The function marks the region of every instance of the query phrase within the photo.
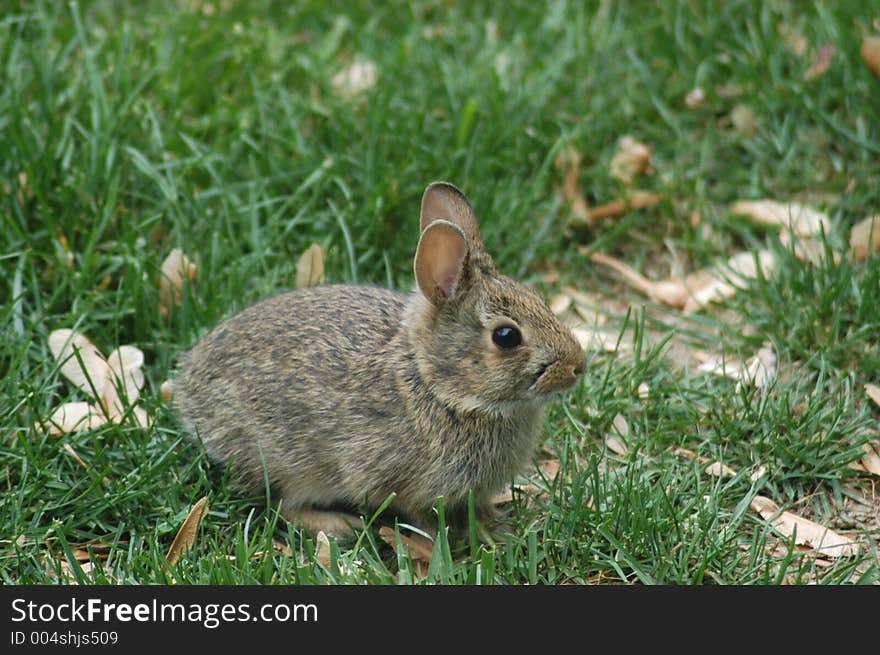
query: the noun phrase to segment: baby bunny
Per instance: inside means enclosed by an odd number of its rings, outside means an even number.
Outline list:
[[[584,352],[570,331],[561,325],[540,296],[498,272],[485,249],[474,212],[464,195],[450,183],[436,182],[426,188],[421,203],[421,230],[414,261],[417,289],[409,295],[371,286],[331,285],[294,290],[260,302],[218,325],[183,357],[173,398],[187,431],[201,438],[210,457],[229,466],[242,491],[257,494],[268,484],[281,499],[282,514],[307,528],[347,536],[359,519],[338,509],[374,509],[393,493],[392,511],[417,522],[428,523],[438,495],[451,513],[466,511],[470,491],[480,516],[491,516],[490,498],[528,464],[541,437],[544,405],[556,394],[570,389],[586,369]]]

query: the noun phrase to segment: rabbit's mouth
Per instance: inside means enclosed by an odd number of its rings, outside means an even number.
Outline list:
[[[567,366],[563,361],[555,361],[544,364],[539,370],[529,390],[541,395],[547,395],[564,392],[572,387],[583,372],[583,368],[575,366]]]

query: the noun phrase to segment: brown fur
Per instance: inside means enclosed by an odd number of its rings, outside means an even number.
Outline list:
[[[438,495],[452,512],[465,507],[471,490],[479,512],[490,514],[489,498],[526,466],[540,438],[544,404],[555,394],[571,387],[584,370],[584,353],[568,329],[562,326],[538,295],[499,273],[483,247],[474,215],[464,196],[449,183],[433,183],[423,196],[422,235],[414,262],[419,289],[409,295],[370,286],[332,285],[296,290],[260,302],[216,327],[184,357],[175,388],[175,402],[187,430],[201,437],[212,459],[231,464],[240,488],[257,494],[264,486],[264,473],[282,500],[282,512],[311,528],[346,533],[341,516],[321,510],[335,507],[374,508],[393,492],[396,496],[392,509],[413,520],[427,522]],[[523,345],[505,352],[492,342],[492,331],[500,323],[520,327]]]

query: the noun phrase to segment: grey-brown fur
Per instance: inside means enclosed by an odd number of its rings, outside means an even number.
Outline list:
[[[584,354],[569,330],[560,324],[540,297],[497,271],[482,244],[476,220],[464,196],[450,184],[434,183],[423,196],[422,232],[415,263],[418,290],[409,295],[369,286],[333,285],[297,290],[262,301],[219,325],[185,356],[174,389],[175,402],[186,429],[202,438],[209,455],[223,463],[230,461],[241,488],[257,494],[264,486],[264,470],[274,491],[283,499],[282,512],[311,528],[346,533],[345,523],[322,509],[338,506],[373,508],[395,492],[394,509],[412,520],[428,522],[437,495],[453,510],[463,507],[472,489],[479,510],[489,512],[489,499],[526,466],[541,435],[543,407],[553,394],[571,387],[584,369]],[[492,328],[499,323],[518,325],[524,344],[506,352],[492,342]]]

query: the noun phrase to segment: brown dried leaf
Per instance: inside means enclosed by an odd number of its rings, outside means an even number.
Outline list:
[[[48,419],[49,426],[49,434],[54,435],[67,434],[80,431],[88,431],[96,429],[107,423],[107,417],[101,408],[86,402],[68,402],[58,407]]]
[[[627,185],[631,185],[636,176],[650,172],[652,152],[649,146],[627,135],[621,138],[617,152],[613,157],[610,164],[610,174]]]
[[[160,396],[166,403],[170,403],[173,399],[174,387],[174,381],[169,379],[169,380],[164,381],[160,387]]]
[[[811,80],[821,76],[830,68],[835,52],[834,46],[830,43],[825,43],[817,54],[809,69],[806,72],[804,76],[805,80]]]
[[[799,260],[810,263],[817,266],[822,264],[827,258],[826,246],[819,239],[808,237],[801,237],[794,235],[787,229],[783,229],[779,236],[780,242],[784,247],[789,248],[793,243],[793,251],[795,255]],[[832,258],[835,263],[839,263],[841,259],[840,253],[832,250]]]
[[[191,548],[195,542],[199,525],[208,512],[207,495],[198,500],[194,505],[178,531],[166,555],[166,561],[172,566],[176,565],[182,554]]]
[[[614,436],[605,436],[605,443],[606,447],[617,455],[624,456],[628,453],[628,448],[621,438]]]
[[[850,235],[850,253],[857,261],[865,261],[870,253],[880,252],[880,214],[866,218],[861,221],[852,228]]]
[[[876,36],[868,36],[863,39],[860,50],[861,57],[865,63],[874,75],[880,80],[880,37]]]
[[[565,294],[558,294],[550,300],[548,304],[551,310],[556,316],[560,316],[568,310],[572,303],[571,297]]]
[[[689,295],[688,290],[683,282],[672,279],[656,282],[645,277],[629,266],[618,260],[602,253],[594,253],[591,257],[591,261],[611,268],[624,277],[628,284],[636,290],[646,295],[656,302],[674,307],[683,307],[687,301]]]
[[[73,457],[84,469],[88,471],[90,469],[86,463],[73,448],[69,443],[65,443],[63,447],[65,451]],[[104,475],[103,480],[106,484],[110,484],[110,479]]]
[[[736,132],[749,139],[754,138],[757,132],[757,121],[753,110],[749,106],[742,104],[735,106],[731,113],[730,118]]]
[[[594,351],[615,352],[618,348],[618,336],[599,331],[586,330],[578,328],[570,328],[573,334],[581,346],[585,350]],[[620,350],[627,348],[626,344],[620,343]]]
[[[781,534],[786,537],[794,537],[796,544],[811,547],[826,556],[832,558],[851,556],[858,554],[861,546],[855,541],[840,535],[819,524],[787,511],[780,512],[779,506],[771,499],[761,496],[756,496],[751,503],[752,509],[757,512],[766,520]]]
[[[81,465],[84,469],[88,470],[88,466],[85,462],[73,448],[68,442],[63,445],[64,450],[73,457],[75,461]]]
[[[355,60],[350,66],[334,75],[331,81],[331,86],[336,94],[343,97],[352,98],[366,92],[375,87],[378,77],[378,68],[373,62],[365,60]]]
[[[682,448],[677,448],[673,453],[685,457],[690,460],[695,460],[702,464],[706,465],[705,472],[715,477],[732,477],[736,475],[736,471],[730,467],[720,462],[713,461],[706,457],[697,455],[696,453],[688,449]]]
[[[315,555],[316,561],[328,571],[331,569],[331,552],[329,539],[324,531],[318,531],[316,535],[316,550]]]
[[[800,57],[807,53],[808,42],[805,36],[796,28],[781,22],[777,26],[778,33],[790,50],[796,55]]]
[[[746,280],[757,278],[759,269],[766,278],[775,270],[777,263],[773,254],[768,250],[762,250],[757,253],[757,265],[755,255],[751,252],[743,252],[733,256],[722,266],[713,271],[710,281],[700,288],[690,288],[691,293],[686,302],[683,309],[683,314],[689,314],[711,303],[733,296],[738,290],[747,286]]]
[[[160,291],[159,302],[159,310],[162,317],[167,318],[172,310],[181,302],[184,283],[184,278],[193,281],[197,272],[197,268],[179,248],[174,248],[163,262],[161,268],[159,282]]]
[[[55,359],[61,363],[61,373],[81,390],[88,394],[93,396],[93,388],[99,397],[103,394],[104,388],[109,375],[109,367],[102,354],[90,341],[86,336],[69,329],[58,329],[49,334],[48,345]],[[77,351],[82,361],[82,366],[77,356]]]
[[[880,408],[880,388],[876,385],[868,383],[864,385],[865,392],[872,401]]]
[[[832,225],[827,215],[802,204],[794,203],[784,203],[768,199],[762,200],[743,200],[735,202],[731,207],[731,213],[745,216],[759,223],[770,225],[791,230],[798,236],[809,237],[817,235],[824,230],[826,234],[830,232]]]
[[[559,473],[561,464],[558,459],[549,459],[545,460],[538,461],[538,467],[544,478],[551,481],[555,479]]]
[[[323,251],[320,245],[316,243],[312,243],[303,253],[300,257],[297,264],[296,279],[296,288],[304,288],[323,284],[325,280],[324,261],[324,256]]]
[[[118,348],[111,353],[107,360],[110,371],[111,384],[106,385],[103,397],[105,406],[112,417],[117,417],[122,414],[124,408],[119,397],[126,397],[130,405],[138,399],[144,380],[144,375],[142,369],[144,358],[143,351],[129,344]]]
[[[659,203],[662,199],[662,195],[657,193],[641,190],[633,190],[626,199],[616,200],[607,203],[593,208],[588,211],[588,218],[589,222],[593,222],[605,218],[623,215],[631,210],[636,210],[653,206]]]
[[[279,552],[283,555],[289,557],[293,557],[295,554],[291,548],[289,543],[284,543],[277,539],[273,539],[273,547],[275,551]]]
[[[539,497],[546,497],[546,493],[539,486],[529,483],[524,484],[515,484],[498,493],[491,497],[490,504],[497,506],[513,502],[514,498],[514,492],[526,494]]]
[[[776,378],[777,362],[777,357],[770,343],[764,345],[755,355],[747,360],[746,367],[742,369],[737,388],[737,392],[743,385],[752,386],[758,389],[764,389]]]
[[[705,102],[705,93],[703,89],[699,87],[695,87],[685,96],[685,104],[690,109],[697,109]]]
[[[408,534],[400,533],[400,541],[405,553],[412,559],[426,563],[430,563],[433,553],[434,543],[429,539],[417,533]],[[379,537],[397,551],[398,547],[394,529],[386,526],[379,529]]]
[[[865,453],[861,460],[861,463],[866,471],[878,476],[880,476],[880,441],[875,440],[873,443],[865,443],[863,446]]]
[[[558,172],[563,175],[563,187],[556,187],[556,192],[569,207],[570,212],[576,219],[589,220],[589,211],[587,202],[578,185],[580,170],[581,154],[572,146],[567,146],[559,151],[554,162]]]

